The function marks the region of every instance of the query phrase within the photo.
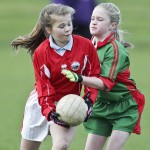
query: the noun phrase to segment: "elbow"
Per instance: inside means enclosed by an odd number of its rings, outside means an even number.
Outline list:
[[[96,89],[101,90],[106,90],[108,88],[103,84],[100,85],[96,87],[98,88]]]

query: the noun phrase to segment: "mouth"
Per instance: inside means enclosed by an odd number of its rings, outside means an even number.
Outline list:
[[[66,34],[68,35],[63,35],[66,36],[70,36],[70,34]]]
[[[98,29],[95,27],[91,27],[92,30]]]

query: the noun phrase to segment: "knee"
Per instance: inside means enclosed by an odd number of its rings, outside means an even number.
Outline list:
[[[60,145],[60,150],[67,150],[69,146],[68,145],[67,143],[64,143]]]
[[[58,143],[54,143],[52,147],[52,150],[67,150],[69,146],[69,144],[67,142],[63,141],[62,141]]]

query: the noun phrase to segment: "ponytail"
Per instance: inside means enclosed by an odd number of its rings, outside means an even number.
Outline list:
[[[12,41],[11,46],[15,49],[23,48],[27,49],[27,50],[31,55],[32,56],[35,50],[45,39],[49,37],[49,34],[46,32],[45,27],[50,27],[48,28],[52,29],[52,26],[56,19],[55,19],[54,15],[63,16],[61,15],[70,14],[72,17],[75,12],[75,10],[71,7],[66,5],[51,3],[43,8],[40,14],[38,22],[32,31],[29,35],[21,36],[17,37],[16,39]]]
[[[114,35],[117,40],[122,43],[122,45],[126,48],[133,48],[133,44],[129,43],[130,42],[125,42],[124,39],[124,35],[125,31],[118,29],[115,31],[114,30]]]
[[[46,36],[44,32],[39,23],[37,24],[36,25],[32,31],[29,35],[21,36],[17,37],[16,39],[12,41],[11,45],[13,48],[18,50],[19,48],[23,48],[27,49],[28,53],[29,52],[32,56],[35,50],[40,44],[41,43],[46,39]]]

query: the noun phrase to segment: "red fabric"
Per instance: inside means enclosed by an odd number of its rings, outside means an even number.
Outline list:
[[[106,77],[101,76],[99,77],[103,82],[106,87],[107,87],[106,90],[106,91],[110,91],[114,86],[116,83]]]
[[[142,94],[137,90],[135,92],[134,91],[132,95],[138,106],[138,110],[139,116],[138,120],[134,128],[133,133],[140,134],[141,132],[140,119],[141,121],[141,115],[143,111],[145,103],[145,96]]]
[[[126,85],[129,91],[135,91],[136,87],[135,83],[131,80],[129,80],[130,75],[130,71],[131,70],[127,69],[122,72],[118,73],[117,77],[116,78],[116,82],[118,82],[122,83]]]
[[[114,59],[113,59],[110,71],[108,77],[109,78],[113,80],[114,76],[115,72],[116,74],[116,70],[118,63],[118,57],[119,53],[118,50],[118,46],[113,40],[111,43],[113,47],[114,51]]]
[[[101,48],[103,46],[107,45],[107,44],[112,42],[115,38],[114,39],[114,34],[112,32],[104,41],[100,42],[97,43],[97,49]]]
[[[61,73],[62,67],[66,66],[66,69],[73,71],[79,74],[82,74],[86,76],[94,76],[98,77],[100,73],[100,63],[95,49],[91,41],[82,37],[73,35],[73,46],[71,51],[66,51],[63,56],[61,56],[52,48],[50,46],[49,40],[47,39],[41,43],[34,53],[33,62],[36,81],[36,86],[35,86],[38,93],[39,103],[41,105],[42,109],[42,113],[48,120],[48,116],[51,111],[51,110],[55,110],[55,106],[54,102],[59,100],[64,96],[68,94],[75,94],[80,95],[81,89],[81,84],[77,83],[71,82]],[[91,94],[90,98],[94,104],[95,101],[97,96],[97,89],[85,87],[85,94],[87,94],[90,90]],[[74,64],[79,64],[79,68],[76,69],[78,70],[72,70]]]

